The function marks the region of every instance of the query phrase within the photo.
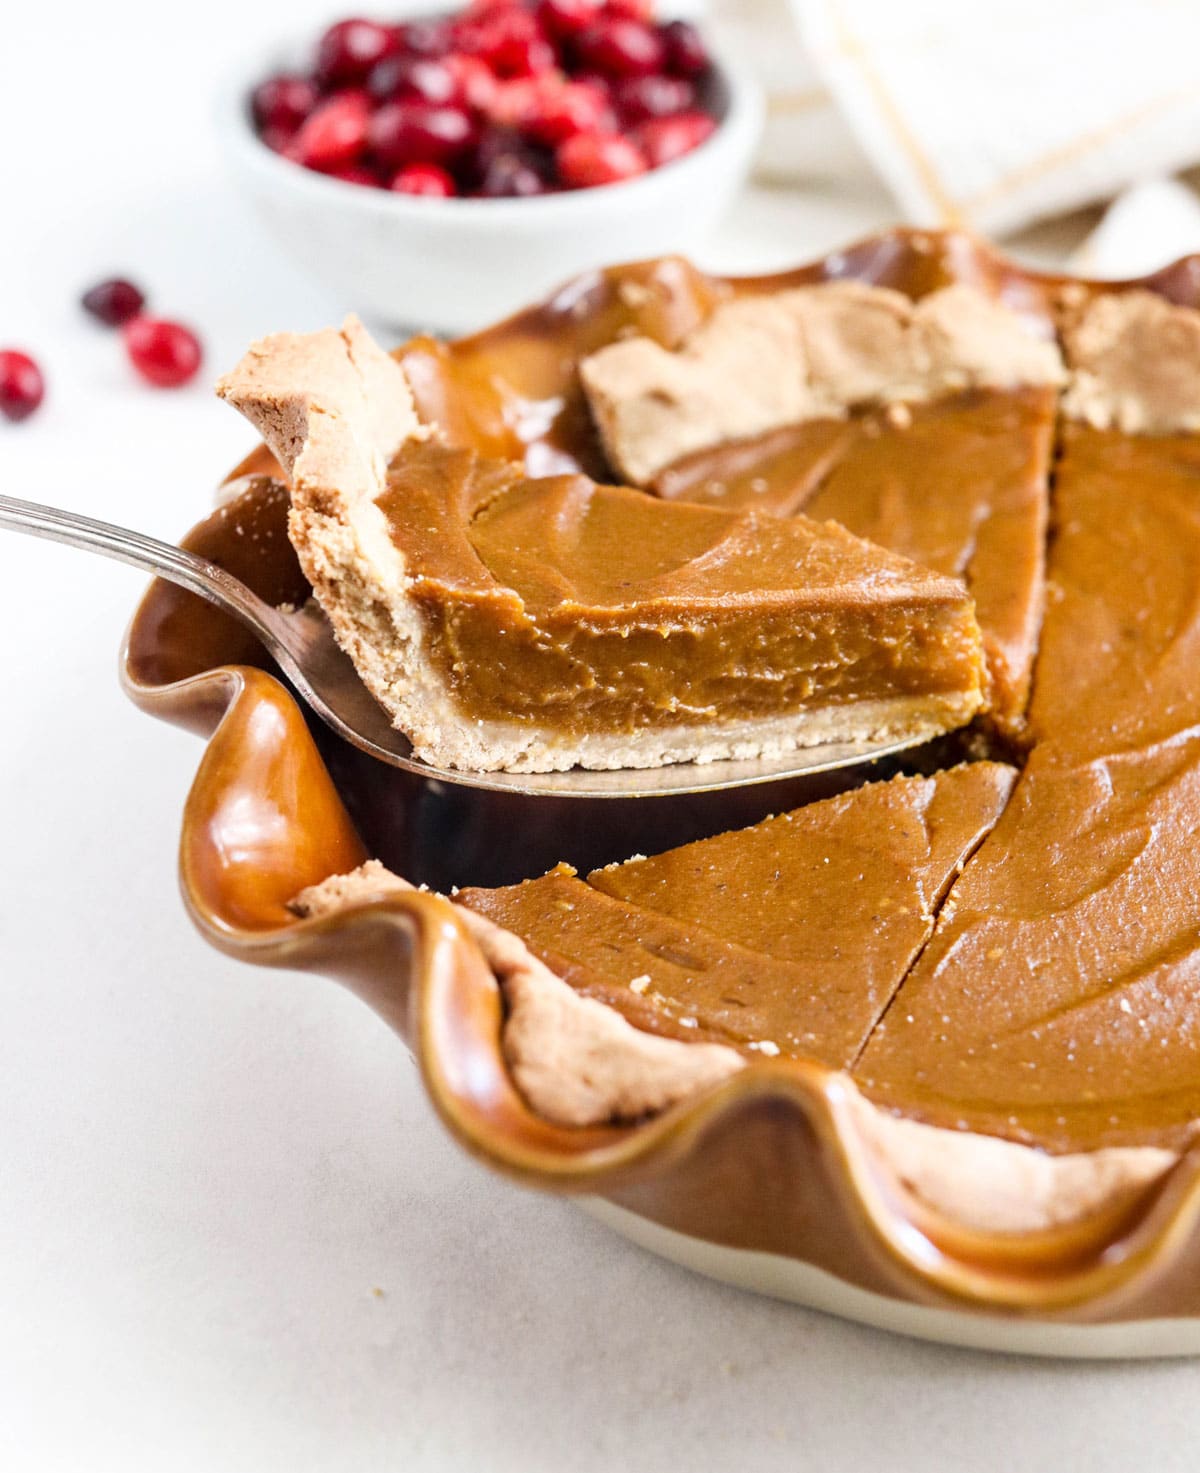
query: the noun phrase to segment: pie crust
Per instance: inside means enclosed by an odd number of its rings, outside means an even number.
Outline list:
[[[914,303],[898,291],[846,281],[739,298],[721,305],[673,351],[646,337],[630,338],[598,350],[580,364],[580,374],[610,461],[634,485],[649,486],[669,465],[696,451],[812,420],[844,418],[851,408],[877,403],[921,401],[970,388],[1061,385],[1065,375],[1057,344],[1038,337],[1018,315],[966,284],[945,287]]]
[[[520,939],[469,908],[456,907],[496,977],[505,1001],[504,1052],[516,1083],[539,1115],[572,1128],[613,1120],[638,1120],[716,1087],[748,1065],[742,1054],[724,1045],[662,1038],[635,1028],[608,1005],[581,996],[535,957]],[[1007,1234],[1042,1232],[1078,1220],[1147,1186],[1177,1162],[1176,1153],[1152,1147],[1103,1149],[1058,1156],[996,1138],[939,1128],[897,1116],[866,1101],[847,1077],[844,1088],[858,1127],[896,1185],[926,1206],[974,1230]],[[299,893],[291,904],[298,916],[311,919],[383,899],[412,887],[372,859],[353,873],[332,877]]]

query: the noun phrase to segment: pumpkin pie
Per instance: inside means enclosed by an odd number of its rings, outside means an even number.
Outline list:
[[[1043,607],[1044,562],[1056,399],[1065,374],[1057,345],[1033,332],[1024,318],[967,284],[940,288],[914,303],[898,292],[854,281],[791,288],[721,304],[672,351],[643,334],[600,349],[583,362],[580,373],[608,455],[625,476],[666,498],[834,520],[861,536],[941,572],[965,579],[976,601],[991,682],[988,706],[992,725],[1009,737],[1020,734]]]
[[[419,419],[404,371],[351,319],[341,332],[276,336],[256,345],[218,390],[255,423],[292,483],[289,533],[317,598],[365,682],[426,761],[451,767],[540,771],[572,766],[616,767],[777,754],[800,745],[933,735],[967,723],[983,701],[984,666],[973,604],[961,582],[857,538],[835,523],[657,499],[629,487],[599,485],[579,473],[533,477],[521,466],[442,439]]]
[[[1200,847],[1200,685],[1200,313],[1130,290],[1068,303],[1062,330],[1066,363],[1045,616],[1028,719],[1029,755],[1021,772],[989,761],[878,783],[732,833],[581,876],[564,869],[514,887],[460,892],[455,899],[501,980],[508,1006],[504,1046],[519,1085],[543,1114],[573,1124],[648,1113],[719,1082],[754,1058],[812,1059],[842,1072],[868,1123],[927,1195],[998,1181],[1041,1182],[1038,1208],[1019,1221],[1037,1227],[1160,1170],[1194,1139],[1200,1112]],[[1003,1210],[1012,1212],[1026,1187],[1012,1186]],[[934,414],[952,403],[946,396],[919,406]],[[962,395],[1025,392],[971,386]]]

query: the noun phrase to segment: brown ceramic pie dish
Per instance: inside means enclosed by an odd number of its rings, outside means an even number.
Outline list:
[[[562,858],[583,869],[735,828],[894,770],[850,773],[730,793],[644,800],[538,800],[442,787],[377,763],[310,726],[251,638],[191,596],[155,583],[134,618],[124,659],[124,685],[141,708],[199,731],[210,739],[184,813],[180,872],[187,906],[207,939],[242,960],[325,972],[348,984],[410,1043],[437,1110],[463,1145],[501,1170],[548,1189],[585,1194],[635,1238],[711,1274],[922,1335],[1052,1353],[1167,1353],[1200,1348],[1200,1192],[1190,1128],[1200,1064],[1187,1071],[1187,1018],[1164,1017],[1184,1043],[1172,1049],[1165,1110],[1179,1128],[1159,1130],[1158,1105],[1116,1105],[1103,1122],[1075,1099],[1062,1115],[1035,1094],[1025,1102],[1031,1129],[997,1123],[960,1074],[973,1043],[915,1067],[887,1033],[867,1046],[872,1096],[885,1104],[918,1100],[917,1118],[1070,1152],[1170,1145],[1160,1168],[1030,1230],[986,1227],[898,1169],[844,1071],[805,1058],[759,1058],[715,1086],[654,1117],[627,1124],[553,1125],[516,1088],[501,1046],[504,1004],[496,976],[455,906],[433,894],[411,891],[302,921],[288,906],[298,892],[376,856],[401,875],[436,888],[502,885],[537,876]],[[963,236],[893,232],[784,277],[719,284],[674,260],[598,273],[571,284],[542,306],[449,348],[419,339],[398,353],[424,413],[484,453],[523,459],[534,473],[571,467],[601,473],[600,449],[575,378],[577,360],[634,329],[668,344],[684,336],[723,293],[751,294],[848,276],[920,296],[962,282],[1001,300],[1052,337],[1064,309],[1100,289],[1027,273]],[[1034,823],[1076,825],[1064,843],[1095,843],[1084,822],[1093,799],[1076,780],[1086,763],[1133,761],[1131,731],[1144,718],[1136,693],[1187,651],[1179,637],[1123,690],[1117,666],[1099,740],[1089,673],[1071,668],[1072,622],[1088,615],[1087,550],[1060,536],[1061,627],[1044,638],[1028,729],[1041,747],[1017,790]],[[274,462],[260,449],[234,475],[255,478],[187,539],[276,604],[304,599],[309,591],[285,532],[286,496],[269,478]],[[1136,842],[1138,812],[1160,828],[1170,821],[1144,805],[1174,802],[1189,727],[1165,722],[1125,795],[1138,809],[1122,834]],[[1179,305],[1200,306],[1200,263],[1183,261],[1140,285]],[[1063,895],[994,918],[1055,942],[1054,920],[1080,901]],[[940,1009],[956,980],[934,942],[916,1006]],[[1084,448],[1067,438],[1063,494],[1085,511]],[[1102,1066],[1125,1079],[1135,1104],[1154,1093],[1111,1046]],[[1174,608],[1185,608],[1188,569],[1161,583]],[[828,516],[846,515],[853,490],[830,481]],[[947,769],[960,752],[924,752],[915,771]],[[1025,725],[1004,719],[991,739],[1028,744]],[[927,1065],[951,1081],[945,1092],[921,1093]],[[989,963],[997,972],[1007,940],[990,933]],[[1109,612],[1115,630],[1136,622],[1136,611]],[[969,930],[942,949],[972,954]],[[1045,407],[1029,402],[1019,412],[1041,425]],[[1041,538],[1045,522],[1017,508]],[[1016,1054],[991,1067],[1017,1069]]]

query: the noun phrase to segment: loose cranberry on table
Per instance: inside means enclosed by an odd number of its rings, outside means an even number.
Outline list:
[[[107,326],[120,326],[141,312],[145,304],[144,294],[132,283],[120,277],[99,282],[83,294],[80,303],[89,314]]]
[[[190,329],[180,323],[161,318],[137,317],[127,323],[122,330],[126,350],[135,369],[146,380],[157,387],[176,387],[185,384],[196,374],[202,360],[202,351],[198,338]]]
[[[420,196],[522,197],[618,182],[670,162],[698,145],[717,126],[709,108],[711,63],[699,32],[689,21],[656,22],[653,0],[475,0],[460,10],[392,24],[356,16],[336,22],[320,37],[310,69],[266,78],[250,95],[250,112],[262,143],[294,163],[342,180]]]
[[[28,355],[16,349],[0,350],[0,414],[12,422],[24,420],[38,408],[44,397],[44,379],[36,362]]]

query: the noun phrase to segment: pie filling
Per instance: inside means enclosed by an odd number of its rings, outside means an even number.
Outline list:
[[[1015,776],[1008,766],[984,762],[927,777],[896,778],[769,819],[759,825],[594,872],[583,882],[564,870],[502,890],[461,890],[455,899],[523,938],[534,954],[581,993],[614,1007],[639,1028],[685,1040],[703,1039],[765,1054],[812,1058],[841,1069],[852,1065],[932,928],[937,906],[963,864],[1001,812]]]
[[[1067,423],[1058,473],[1048,606],[1030,715],[1035,747],[1004,816],[954,889],[933,938],[859,1063],[859,1076],[869,1095],[926,1119],[1029,1140],[1060,1150],[1107,1144],[1186,1144],[1200,1115],[1200,625],[1200,443],[1194,435],[1138,435]]]
[[[692,710],[730,710],[735,669],[748,693],[746,650],[762,650],[763,671],[783,663],[787,624],[816,630],[818,600],[775,575],[822,516],[971,586],[984,631],[997,723],[1024,731],[1031,752],[1021,774],[991,761],[873,785],[743,830],[580,877],[562,869],[522,885],[455,897],[489,946],[499,934],[519,949],[505,1045],[521,1085],[544,1114],[581,1123],[661,1107],[757,1055],[811,1058],[848,1072],[869,1101],[922,1123],[1005,1138],[1061,1154],[1188,1144],[1200,1115],[1200,483],[1200,314],[1131,292],[1095,299],[1064,332],[1068,366],[1043,619],[1043,564],[1058,383],[973,381],[905,402],[832,413],[814,390],[806,417],[661,461],[641,457],[654,498],[569,477],[491,481],[484,495],[465,474],[441,505],[468,507],[449,538],[434,534],[428,575],[448,616],[435,642],[452,686],[456,667],[483,661],[500,590],[531,631],[482,699],[511,716],[534,660],[551,660],[572,707],[604,709],[611,635],[639,654],[617,706],[633,724],[665,699],[662,633],[618,613],[633,584],[643,612],[669,587],[679,662],[668,688]],[[720,568],[731,618],[716,637],[692,571]],[[885,640],[887,600],[874,585],[864,647]],[[682,515],[668,547],[643,531],[655,508]],[[471,563],[473,587],[432,560],[450,547]],[[860,655],[838,636],[827,670],[854,671]],[[755,634],[738,622],[743,594],[752,596]],[[773,633],[770,600],[778,592],[788,615]],[[567,983],[578,1013],[545,986]],[[555,616],[573,610],[570,637]],[[588,1064],[566,1080],[567,1059]]]
[[[693,506],[666,506],[637,491],[597,485],[581,476],[503,478],[471,452],[427,441],[396,456],[378,505],[413,574],[410,593],[424,616],[426,654],[467,719],[548,723],[565,733],[634,732],[669,720],[718,724],[871,700],[962,700],[978,687],[979,663],[971,611],[960,585],[947,578],[932,578],[832,527]]]

